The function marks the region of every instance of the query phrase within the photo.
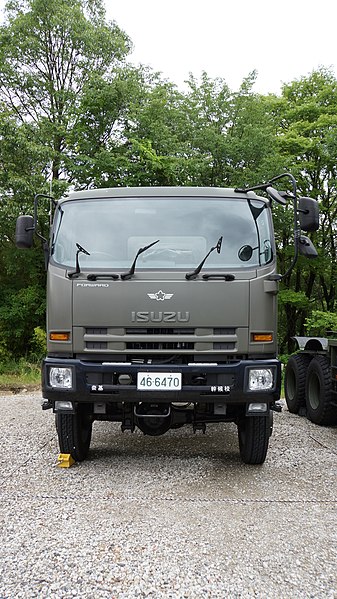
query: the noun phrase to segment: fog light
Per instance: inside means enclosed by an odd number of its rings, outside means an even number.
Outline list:
[[[65,401],[61,400],[59,401],[55,401],[55,411],[68,410],[73,410],[73,406],[71,401]]]
[[[253,413],[251,412],[259,412],[259,413],[268,411],[267,410],[267,403],[250,403],[248,406],[247,412]]]
[[[72,369],[68,367],[50,367],[49,372],[49,381],[51,387],[55,388],[72,389]]]
[[[267,368],[265,369],[249,369],[248,390],[253,391],[267,390],[272,389],[273,385],[273,373],[271,368]]]

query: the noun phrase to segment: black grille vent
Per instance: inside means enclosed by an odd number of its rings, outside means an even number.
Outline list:
[[[86,348],[89,349],[93,350],[106,349],[108,348],[107,342],[88,342],[87,340],[86,344]]]
[[[233,342],[217,342],[213,343],[213,349],[218,350],[234,350],[235,348],[235,343]]]
[[[193,342],[156,342],[150,341],[152,342],[126,342],[126,350],[173,350],[178,351],[187,350],[191,350],[195,347]]]
[[[195,328],[125,328],[125,335],[138,335],[136,334],[143,335],[195,335]]]
[[[106,328],[100,328],[97,327],[93,328],[86,328],[85,330],[85,334],[90,335],[107,335],[108,331],[108,329]]]
[[[213,329],[214,335],[236,335],[236,329],[234,328],[215,328]]]

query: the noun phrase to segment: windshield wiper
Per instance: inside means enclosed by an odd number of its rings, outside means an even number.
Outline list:
[[[79,255],[80,253],[84,253],[86,255],[90,256],[90,253],[86,250],[78,243],[76,243],[76,247],[78,248],[76,254],[76,262],[75,271],[72,271],[67,273],[69,278],[71,278],[79,274],[80,274]]]
[[[86,255],[90,256],[90,253],[84,248],[80,244],[76,243],[77,250],[76,255],[76,264],[75,271],[68,272],[67,275],[70,278],[77,276],[81,273],[79,262],[79,253],[83,253]],[[91,280],[94,281],[98,279],[103,279],[110,278],[116,281],[119,277],[119,275],[114,273],[91,273],[87,275],[87,280]]]
[[[223,237],[221,236],[218,241],[216,245],[212,247],[205,257],[202,261],[193,272],[185,274],[185,278],[188,280],[196,278],[197,276],[200,272],[204,264],[211,253],[215,250],[220,254]]]
[[[144,247],[142,247],[138,250],[134,260],[129,271],[128,272],[121,275],[121,279],[124,280],[130,279],[133,275],[135,271],[135,268],[137,260],[140,254],[144,252],[157,243],[161,240],[157,240]]]

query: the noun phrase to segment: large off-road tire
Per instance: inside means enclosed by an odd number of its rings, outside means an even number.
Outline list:
[[[288,409],[290,413],[298,414],[299,410],[305,407],[305,389],[307,370],[311,360],[311,356],[304,354],[297,354],[290,357],[287,364],[285,372],[285,396]]]
[[[60,452],[70,454],[75,461],[82,461],[87,457],[90,446],[92,431],[92,419],[85,409],[81,408],[74,414],[56,414],[56,428],[58,436]]]
[[[331,369],[329,359],[322,355],[317,355],[312,360],[308,368],[306,383],[306,398],[307,416],[313,423],[321,425],[333,425],[337,423],[337,408],[331,404]]]
[[[272,424],[272,415],[268,414],[269,415],[247,416],[243,417],[238,423],[238,434],[241,459],[247,464],[262,464],[265,460],[267,453]]]

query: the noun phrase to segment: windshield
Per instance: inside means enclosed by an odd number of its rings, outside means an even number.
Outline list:
[[[137,262],[137,269],[194,269],[222,236],[221,254],[213,251],[203,269],[210,269],[255,267],[272,261],[272,238],[269,211],[264,202],[259,200],[199,197],[172,197],[117,198],[76,200],[62,203],[55,217],[52,253],[55,263],[74,268],[77,248],[76,244],[80,244],[90,255],[82,253],[80,257],[81,270],[106,269],[129,269],[139,249],[159,239],[159,242],[140,255]],[[248,260],[240,250],[244,246],[250,246],[253,250]]]

